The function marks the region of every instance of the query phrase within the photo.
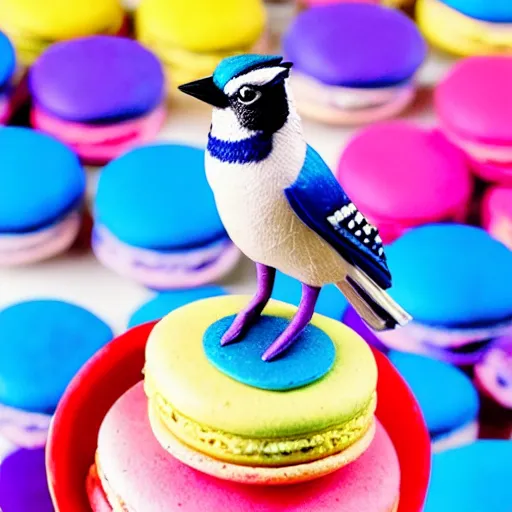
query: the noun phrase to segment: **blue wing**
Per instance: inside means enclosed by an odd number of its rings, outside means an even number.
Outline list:
[[[299,218],[334,248],[345,260],[361,269],[382,288],[387,290],[391,285],[391,275],[388,268],[381,240],[377,230],[362,215],[348,197],[324,161],[314,149],[308,146],[303,167],[295,183],[285,190],[286,197],[291,207]]]

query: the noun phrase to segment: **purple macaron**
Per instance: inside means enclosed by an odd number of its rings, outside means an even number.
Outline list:
[[[165,80],[162,66],[156,57],[136,41],[124,38],[108,36],[92,36],[54,44],[37,60],[30,72],[29,84],[34,103],[32,114],[32,123],[35,127],[48,132],[72,146],[84,160],[94,163],[104,163],[134,145],[152,139],[157,133],[165,118],[164,98],[165,94]]]
[[[30,450],[26,449],[20,449],[7,456],[0,465],[0,511],[5,512],[53,512],[54,510],[50,496],[47,481],[45,466],[45,452],[44,448]]]
[[[401,12],[373,4],[343,3],[311,8],[301,13],[292,24],[284,40],[285,56],[295,64],[293,82],[300,110],[324,121],[343,123],[365,123],[392,116],[405,107],[413,97],[414,91],[413,76],[426,57],[427,47],[420,33],[412,21]]]

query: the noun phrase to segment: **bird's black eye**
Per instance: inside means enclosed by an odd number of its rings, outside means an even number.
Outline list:
[[[239,89],[237,94],[238,100],[242,103],[246,105],[250,105],[256,101],[261,97],[262,93],[254,88],[248,86],[244,86]]]

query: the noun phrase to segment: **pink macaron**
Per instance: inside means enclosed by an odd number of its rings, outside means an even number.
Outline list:
[[[484,196],[482,204],[482,221],[483,225],[492,236],[506,245],[512,250],[512,187],[503,187],[497,186],[489,189]]]
[[[373,441],[368,449],[359,459],[331,475],[307,483],[272,487],[238,484],[217,479],[196,471],[181,463],[168,454],[154,438],[147,416],[147,402],[142,383],[138,383],[120,398],[105,417],[99,433],[96,463],[89,475],[87,487],[94,512],[105,510],[98,487],[102,488],[105,496],[113,510],[124,509],[136,512],[171,511],[190,512],[198,510],[198,499],[200,495],[201,509],[211,511],[236,510],[240,512],[308,512],[313,510],[317,512],[331,511],[358,512],[365,510],[376,512],[394,512],[399,500],[400,472],[398,458],[391,440],[383,427],[379,424]]]
[[[505,56],[469,57],[457,63],[435,90],[434,100],[441,127],[448,137],[464,150],[470,158],[474,172],[486,181],[512,184],[512,104],[510,97],[512,86],[512,58]]]
[[[361,130],[347,145],[339,161],[336,173],[338,180],[360,210],[377,226],[385,243],[391,242],[409,228],[431,222],[452,221],[461,221],[465,219],[472,189],[472,180],[465,156],[439,132],[425,129],[404,121],[393,121],[373,125]]]

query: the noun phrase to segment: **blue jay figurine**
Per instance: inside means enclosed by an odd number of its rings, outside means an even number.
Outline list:
[[[391,286],[391,277],[378,231],[365,218],[351,201],[317,152],[306,143],[303,135],[301,121],[296,111],[288,82],[291,65],[278,56],[242,55],[227,58],[220,62],[212,76],[180,86],[182,91],[213,106],[212,122],[208,140],[205,169],[221,218],[231,238],[241,251],[256,263],[258,284],[257,292],[245,309],[240,312],[222,338],[222,345],[238,341],[259,318],[271,295],[276,269],[302,282],[302,296],[297,312],[288,326],[261,357],[267,361],[277,357],[294,342],[311,320],[321,287],[329,283],[335,283],[364,320],[375,330],[392,329],[409,321],[411,317],[383,291]]]

